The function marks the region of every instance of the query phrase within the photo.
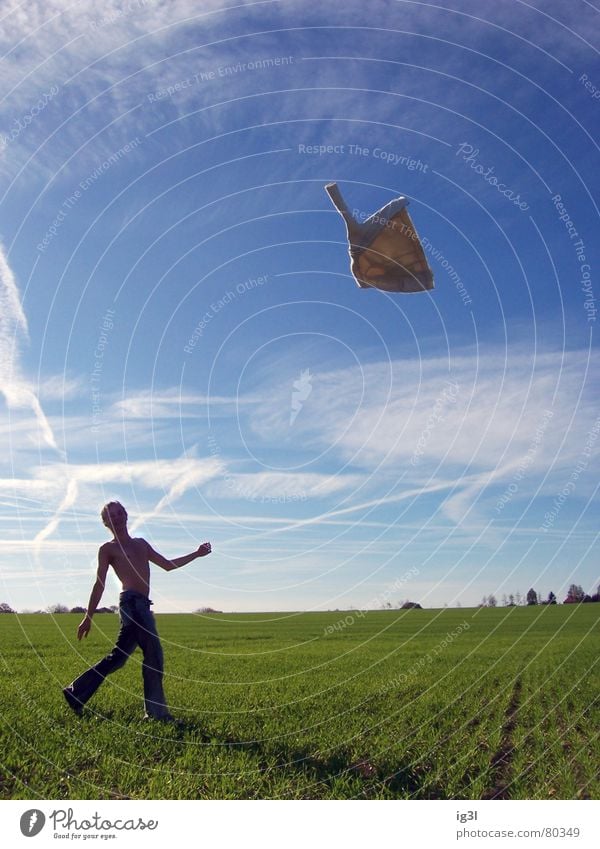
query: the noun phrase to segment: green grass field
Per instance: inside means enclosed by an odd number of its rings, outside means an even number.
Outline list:
[[[74,636],[79,615],[0,615],[0,794],[1,798],[320,799],[455,799],[508,798],[515,799],[598,798],[600,786],[600,681],[598,662],[600,604],[555,607],[373,612],[360,616],[353,612],[313,614],[157,615],[157,622],[165,652],[166,690],[172,712],[186,722],[180,727],[142,722],[141,654],[138,649],[124,668],[108,678],[79,719],[66,708],[60,688],[109,651],[118,629],[118,616],[97,615],[89,639],[79,644]]]

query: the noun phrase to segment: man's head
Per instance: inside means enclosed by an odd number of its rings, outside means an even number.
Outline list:
[[[101,513],[101,517],[104,525],[110,530],[114,532],[125,529],[128,517],[127,512],[121,503],[116,501],[112,501],[104,505]]]

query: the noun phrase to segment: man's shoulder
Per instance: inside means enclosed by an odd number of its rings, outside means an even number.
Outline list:
[[[124,546],[117,541],[113,539],[106,542],[100,546],[99,551],[111,551],[120,550]],[[129,541],[135,544],[141,544],[147,547],[148,543],[144,538],[140,537],[131,537]]]
[[[107,565],[111,565],[115,553],[114,546],[114,541],[108,541],[101,545],[98,550],[98,555],[100,562],[104,561]]]

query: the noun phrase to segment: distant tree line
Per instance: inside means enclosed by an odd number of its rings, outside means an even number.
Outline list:
[[[523,598],[520,592],[502,596],[501,606],[506,607],[543,605],[554,605],[558,603],[556,595],[551,591],[545,600],[531,587],[524,598]],[[568,590],[567,595],[562,604],[572,604],[600,602],[600,585],[597,592],[592,595],[586,594],[581,585],[571,584]],[[492,594],[484,596],[478,607],[498,607],[498,602],[496,596]]]
[[[546,599],[542,599],[541,595],[531,587],[524,598],[519,591],[513,594],[503,594],[500,607],[509,607],[545,605],[558,605],[557,597],[551,590]],[[562,603],[567,604],[592,603],[600,602],[600,588],[592,595],[586,594],[581,585],[571,584],[565,598]],[[24,609],[23,613],[45,613],[56,614],[69,613],[86,614],[86,608],[79,606],[69,608],[65,605],[58,603],[50,606],[44,610],[28,611]],[[381,609],[421,609],[421,605],[415,602],[402,600],[394,604],[388,600],[381,605]],[[499,606],[497,597],[493,594],[483,596],[482,600],[478,606],[483,607],[495,608]],[[107,607],[97,608],[96,613],[118,613],[118,606],[114,605]],[[198,614],[222,613],[210,607],[201,607],[193,612]],[[17,613],[8,603],[2,602],[0,606],[0,613]],[[456,607],[461,607],[459,602]]]
[[[27,613],[31,612],[39,614],[44,613],[56,614],[69,613],[86,613],[86,608],[79,606],[74,607],[69,609],[66,605],[60,604],[53,604],[44,610],[28,611],[22,611],[23,613]],[[118,613],[118,606],[112,605],[114,606],[97,608],[96,613]],[[9,604],[2,602],[0,605],[0,613],[16,613],[15,610],[11,608]]]

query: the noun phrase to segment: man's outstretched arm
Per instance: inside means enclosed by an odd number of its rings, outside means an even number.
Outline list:
[[[149,560],[165,570],[169,571],[186,565],[199,557],[205,556],[211,553],[211,545],[208,541],[200,545],[197,550],[187,555],[175,558],[169,560],[155,550],[146,542]]]
[[[109,564],[109,557],[103,546],[101,546],[98,553],[98,564],[96,580],[92,589],[87,609],[86,615],[78,627],[77,635],[79,640],[87,636],[91,628],[92,619],[102,596],[105,586],[105,582]]]

